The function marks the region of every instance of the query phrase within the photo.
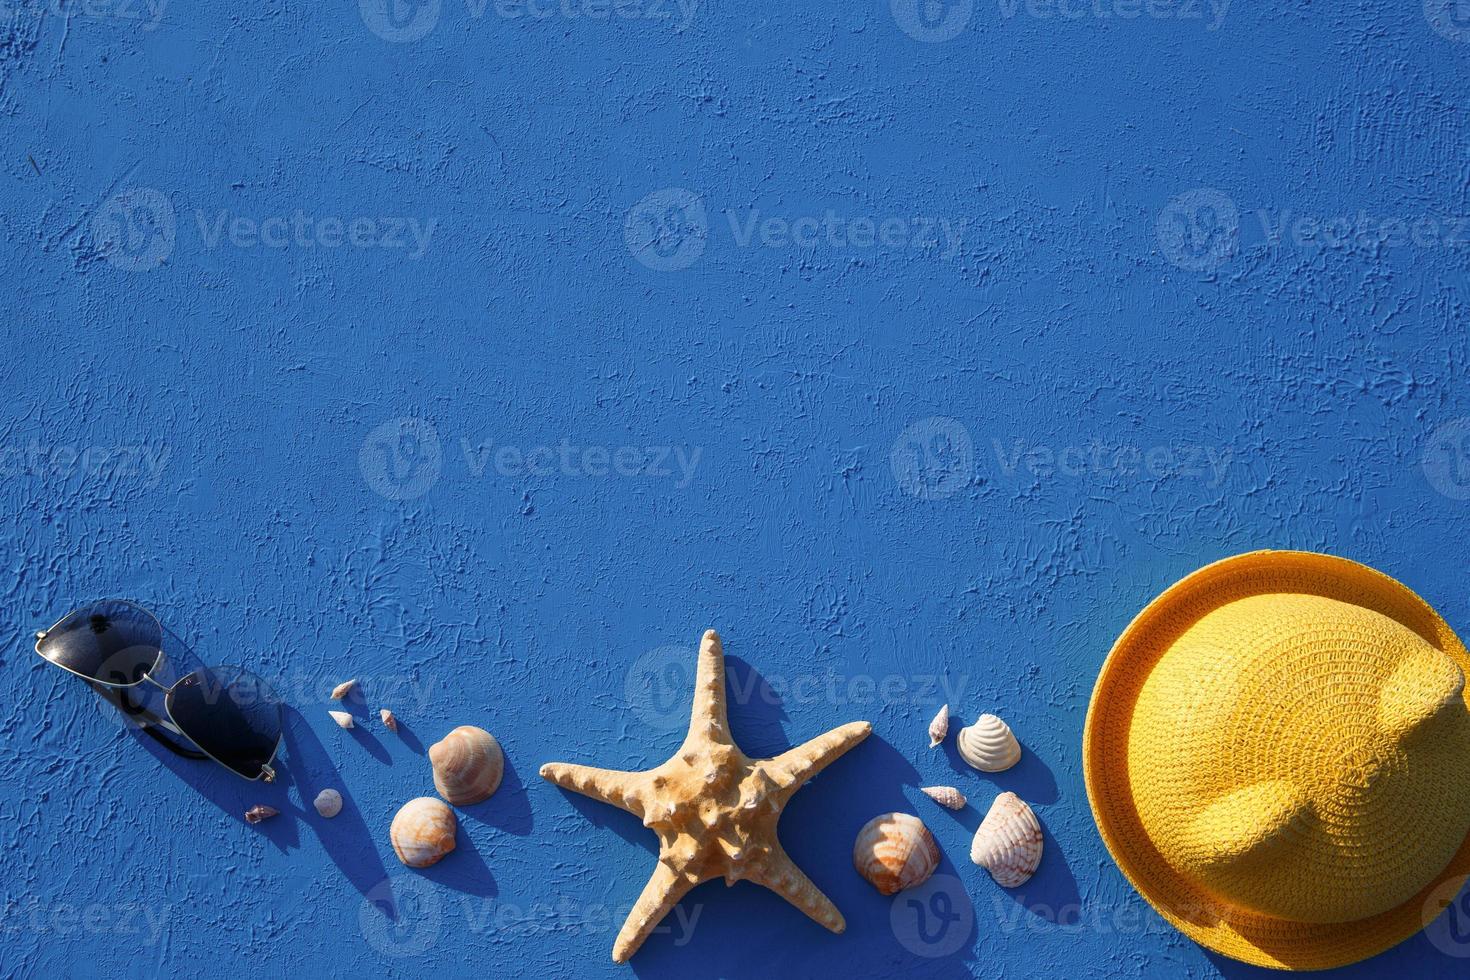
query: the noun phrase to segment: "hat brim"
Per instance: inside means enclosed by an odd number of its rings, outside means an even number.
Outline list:
[[[1106,659],[1094,689],[1084,731],[1084,774],[1089,801],[1101,836],[1117,864],[1138,892],[1169,922],[1200,945],[1245,963],[1286,970],[1317,970],[1343,966],[1371,957],[1413,936],[1438,914],[1441,905],[1427,906],[1453,882],[1470,876],[1470,836],[1451,861],[1414,899],[1367,919],[1341,924],[1310,924],[1267,917],[1231,906],[1182,877],[1153,846],[1134,805],[1128,774],[1129,728],[1141,688],[1160,657],[1185,629],[1213,608],[1250,595],[1284,593],[1319,595],[1372,609],[1398,621],[1453,658],[1464,674],[1470,678],[1470,652],[1433,608],[1404,585],[1371,568],[1345,559],[1307,552],[1259,551],[1222,560],[1194,572],[1159,595],[1124,630]]]

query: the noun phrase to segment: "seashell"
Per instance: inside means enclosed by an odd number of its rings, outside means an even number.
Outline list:
[[[919,885],[930,877],[939,863],[940,853],[933,836],[918,817],[903,813],[884,813],[870,820],[859,832],[854,848],[854,864],[859,873],[871,883],[881,894],[888,895]]]
[[[930,738],[930,749],[935,748],[943,742],[947,735],[949,727],[949,709],[947,704],[944,704],[929,725],[928,731]]]
[[[335,722],[343,729],[351,729],[355,727],[354,721],[352,715],[347,712],[332,710],[328,712]]]
[[[966,805],[967,799],[957,788],[948,786],[934,786],[930,787],[922,787],[921,791],[940,804],[951,810],[960,810]]]
[[[971,726],[961,729],[957,736],[957,748],[961,757],[975,769],[986,772],[998,772],[1006,770],[1015,765],[1021,756],[1021,748],[1013,733],[1003,720],[992,714],[983,714]]]
[[[1043,845],[1043,838],[1039,822],[1033,810],[1014,793],[1006,792],[998,796],[977,831],[971,845],[971,860],[987,869],[997,884],[1007,888],[1018,887],[1031,878],[1040,863]]]
[[[396,733],[398,725],[396,718],[391,710],[384,708],[380,710],[380,715],[382,722],[387,729]]]
[[[264,805],[256,805],[247,810],[244,815],[244,819],[251,824],[257,824],[265,820],[278,815],[279,811],[271,807]]]
[[[428,796],[411,800],[402,806],[392,820],[390,828],[390,839],[396,855],[405,866],[421,868],[433,865],[455,848],[456,818],[453,811],[442,801]]]
[[[335,700],[341,700],[347,697],[358,682],[355,678],[339,684],[331,691],[331,698]]]
[[[457,805],[467,805],[481,802],[493,794],[500,784],[504,769],[504,755],[498,743],[487,731],[471,726],[459,726],[430,748],[428,753],[433,769],[435,788],[448,802]]]
[[[318,813],[322,816],[328,818],[336,816],[341,810],[343,806],[343,800],[340,793],[334,789],[327,788],[321,791],[314,800],[314,805]]]

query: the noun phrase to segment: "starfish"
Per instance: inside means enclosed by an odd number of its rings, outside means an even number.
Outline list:
[[[542,765],[540,775],[557,785],[631,812],[659,836],[660,850],[657,866],[614,941],[612,959],[625,963],[678,901],[698,884],[722,876],[728,886],[744,879],[771,889],[833,933],[843,933],[846,923],[840,912],[787,855],[777,838],[777,825],[785,804],[803,784],[870,734],[869,722],[851,722],[770,759],[750,759],[734,742],[729,732],[726,702],[724,657],[720,636],[711,629],[704,634],[699,653],[691,724],[684,742],[672,758],[650,771],[630,772],[559,763]]]

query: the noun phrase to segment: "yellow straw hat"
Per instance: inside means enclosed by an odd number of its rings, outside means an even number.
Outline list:
[[[1440,910],[1431,899],[1470,874],[1470,704],[1465,689],[1470,653],[1438,614],[1406,586],[1364,565],[1324,554],[1261,551],[1213,563],[1175,584],[1145,608],[1121,634],[1102,668],[1091,700],[1084,735],[1084,769],[1088,795],[1102,838],[1129,881],[1171,924],[1209,949],[1255,965],[1298,970],[1324,969],[1363,960],[1412,936]]]

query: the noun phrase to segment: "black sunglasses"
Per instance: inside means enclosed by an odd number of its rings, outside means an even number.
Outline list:
[[[100,600],[72,611],[47,630],[36,632],[35,651],[47,661],[87,681],[169,750],[188,759],[211,759],[247,780],[274,781],[275,773],[271,766],[283,736],[281,701],[263,679],[239,667],[225,666],[198,669],[167,687],[153,676],[164,663],[162,624],[145,608],[124,600]],[[164,692],[165,719],[128,699],[128,690],[146,682]],[[191,741],[201,752],[181,747],[163,735],[160,728]]]

